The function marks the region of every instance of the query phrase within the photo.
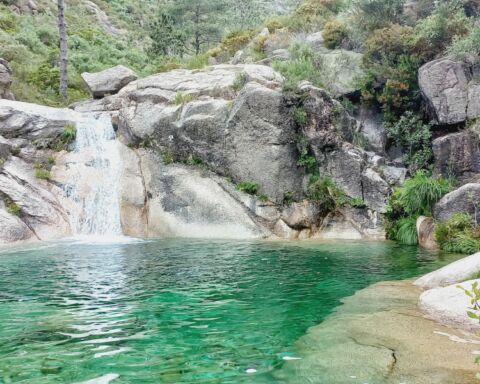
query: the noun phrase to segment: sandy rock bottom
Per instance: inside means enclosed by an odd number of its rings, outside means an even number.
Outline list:
[[[475,375],[480,369],[474,362],[476,354],[480,354],[480,340],[475,335],[442,326],[424,317],[417,307],[417,303],[421,290],[408,281],[379,283],[358,292],[354,296],[344,299],[344,304],[323,323],[310,329],[308,333],[297,342],[297,350],[301,359],[289,361],[276,373],[277,382],[301,384],[327,383],[331,384],[342,383],[381,384],[385,383],[408,384],[470,384],[475,382]]]

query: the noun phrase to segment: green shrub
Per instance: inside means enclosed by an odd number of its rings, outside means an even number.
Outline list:
[[[259,187],[257,183],[249,181],[243,181],[237,184],[237,189],[242,192],[244,192],[248,194],[255,195],[259,191]]]
[[[295,200],[295,195],[293,192],[287,191],[288,192],[284,192],[283,197],[282,203],[287,206],[292,205]]]
[[[322,177],[314,175],[310,177],[308,188],[308,197],[312,200],[318,202],[325,208],[328,210],[333,210],[342,206],[349,202],[349,198],[345,193],[331,178],[327,177]]]
[[[315,63],[315,55],[311,47],[305,44],[296,43],[290,48],[291,54],[291,59],[284,61],[275,61],[273,64],[273,68],[282,74],[286,79],[284,85],[285,88],[294,89],[300,81],[306,80],[317,86],[321,87],[323,86],[320,72]]]
[[[174,162],[174,158],[173,153],[171,150],[167,149],[162,153],[162,157],[165,164],[170,164]]]
[[[393,234],[394,239],[402,244],[409,245],[414,245],[418,243],[418,238],[416,225],[417,217],[415,216],[413,217],[407,217],[399,219],[395,224],[393,231],[394,235]]]
[[[304,136],[300,135],[297,139],[297,145],[299,152],[299,158],[297,162],[297,165],[304,167],[309,173],[314,174],[318,172],[316,159],[310,152],[310,144],[308,138]]]
[[[239,50],[243,48],[252,40],[257,31],[249,29],[250,30],[245,30],[235,31],[228,34],[226,36],[220,43],[220,48],[225,51],[231,55],[235,54]]]
[[[16,204],[10,197],[6,196],[5,195],[4,200],[5,206],[7,210],[11,215],[19,217],[20,216],[22,211],[21,207]]]
[[[182,91],[178,91],[175,96],[174,100],[174,104],[177,105],[184,105],[192,101],[193,100],[193,96],[191,94],[180,92]]]
[[[294,121],[299,127],[303,127],[306,125],[307,121],[307,113],[303,107],[295,107],[293,110],[293,117]]]
[[[404,114],[398,121],[393,124],[386,124],[387,134],[390,139],[397,145],[401,146],[406,149],[406,162],[412,172],[428,167],[433,159],[433,154],[431,146],[432,135],[431,132],[431,125],[423,123],[419,116],[409,111]]]
[[[478,62],[480,55],[480,25],[474,25],[469,32],[469,34],[463,37],[456,37],[448,48],[448,53],[456,58],[462,60],[471,59]]]
[[[40,162],[36,162],[34,165],[35,172],[35,176],[39,179],[45,180],[49,180],[50,178],[50,172],[47,168],[46,170],[45,164],[44,164]]]
[[[322,34],[324,39],[324,43],[326,47],[330,49],[334,49],[339,48],[344,40],[347,36],[347,31],[345,25],[337,20],[333,19],[325,24],[324,29]]]
[[[432,177],[427,171],[422,170],[417,172],[414,177],[407,179],[404,185],[399,189],[398,202],[407,216],[423,215],[431,217],[433,205],[437,202],[446,194],[450,192],[453,188],[451,184],[448,180],[441,177],[436,178]]]
[[[248,81],[248,78],[246,74],[242,72],[237,74],[234,81],[232,85],[232,88],[237,92],[241,90],[245,86]]]
[[[466,213],[457,213],[445,222],[437,224],[435,234],[436,239],[441,249],[447,252],[470,254],[480,251],[480,228],[477,227],[472,217]]]

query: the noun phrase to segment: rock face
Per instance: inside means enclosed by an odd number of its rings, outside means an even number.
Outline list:
[[[333,96],[339,96],[351,94],[358,90],[355,84],[355,79],[363,75],[362,63],[363,55],[360,53],[339,49],[340,50],[327,51],[318,53],[318,59],[321,70],[322,81],[326,84],[326,88],[332,92]]]
[[[473,119],[479,116],[480,108],[478,105],[478,95],[480,86],[472,78],[472,68],[465,63],[453,60],[449,58],[441,58],[430,62],[421,67],[419,71],[419,82],[423,95],[430,107],[434,118],[441,124],[454,124],[464,122],[467,118]]]
[[[476,253],[476,254],[463,258],[448,265],[440,269],[423,276],[415,281],[415,285],[422,287],[424,289],[429,289],[448,286],[468,280],[472,278],[472,276],[480,272],[480,253]]]
[[[440,221],[446,221],[452,217],[455,213],[468,213],[473,216],[477,215],[475,219],[480,220],[480,213],[478,207],[478,202],[480,199],[480,184],[476,183],[469,183],[445,195],[434,207],[434,218]]]
[[[84,3],[88,11],[93,14],[96,18],[99,25],[108,33],[115,35],[120,35],[125,32],[114,26],[110,20],[108,16],[98,5],[93,2],[88,0],[84,0]]]
[[[79,210],[78,204],[66,194],[76,164],[80,161],[88,175],[88,160],[79,159],[76,152],[55,152],[51,149],[63,133],[66,125],[85,120],[85,113],[108,113],[117,127],[118,145],[123,168],[119,186],[122,230],[126,235],[138,237],[158,237],[181,236],[243,238],[278,237],[294,239],[313,238],[384,238],[380,214],[385,212],[387,199],[393,185],[399,184],[405,176],[402,169],[386,165],[385,158],[358,148],[353,143],[359,122],[325,91],[304,83],[300,90],[307,121],[301,127],[292,116],[301,96],[286,96],[281,90],[283,78],[268,66],[249,64],[234,65],[224,64],[201,70],[175,70],[131,82],[124,86],[120,77],[110,81],[119,67],[92,75],[92,93],[97,96],[113,93],[102,98],[75,104],[69,109],[57,109],[4,100],[0,101],[0,157],[5,163],[0,169],[0,191],[6,195],[2,220],[13,228],[10,232],[0,228],[0,236],[24,238],[54,238],[68,236],[71,232],[67,216]],[[299,165],[300,151],[305,151],[306,144],[309,158],[315,157],[321,176],[330,176],[350,197],[364,200],[365,208],[342,207],[331,212],[319,203],[306,200],[309,176],[305,167]],[[49,181],[36,180],[32,165],[55,158]],[[234,185],[241,182],[249,182],[257,188],[257,196],[241,192]],[[11,200],[20,207],[19,221],[9,216],[7,203]]]
[[[453,177],[461,181],[467,181],[477,176],[480,172],[480,142],[475,134],[467,129],[463,131],[449,134],[438,138],[433,141],[433,149],[435,160],[435,166],[434,173],[449,178]]]
[[[95,73],[90,73],[86,72],[81,74],[91,93],[94,98],[99,98],[109,94],[115,94],[122,88],[131,82],[137,79],[137,75],[130,69],[119,64],[118,66]]]
[[[420,246],[427,249],[435,250],[439,249],[438,243],[436,242],[435,235],[435,223],[432,217],[419,216],[417,220],[416,225],[417,229],[418,241]]]
[[[467,314],[467,310],[471,307],[471,298],[462,290],[458,286],[470,290],[473,283],[480,283],[480,279],[475,279],[444,287],[431,289],[423,293],[419,299],[419,307],[427,316],[436,321],[443,324],[470,331],[475,332],[480,329],[479,320],[470,318]]]
[[[12,71],[10,66],[8,62],[0,57],[0,99],[7,99],[14,100],[14,97],[10,90],[10,87],[12,83]]]

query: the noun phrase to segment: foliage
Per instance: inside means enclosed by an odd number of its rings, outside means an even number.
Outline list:
[[[175,94],[174,103],[176,105],[183,105],[188,103],[193,100],[193,96],[190,94],[179,91]]]
[[[232,86],[233,89],[238,92],[239,91],[245,86],[248,81],[247,75],[246,74],[242,72],[237,74],[233,83]]]
[[[412,244],[416,242],[416,220],[419,215],[431,216],[434,204],[438,201],[453,188],[450,182],[443,178],[433,178],[426,170],[420,170],[411,178],[407,179],[403,186],[395,189],[391,196],[387,207],[386,220],[386,225],[388,237],[406,244]],[[415,234],[413,233],[415,228]]]
[[[435,235],[441,249],[447,252],[470,254],[480,251],[480,228],[477,227],[472,217],[466,213],[457,213],[445,222],[437,224]]]
[[[322,86],[321,74],[316,65],[315,60],[315,55],[311,47],[306,44],[296,43],[290,48],[291,54],[291,59],[284,61],[275,61],[273,64],[273,68],[282,74],[286,79],[284,83],[284,87],[290,89],[295,88],[298,83],[303,80],[306,80],[317,86]]]
[[[356,31],[360,34],[368,35],[372,31],[376,29],[382,28],[390,24],[400,23],[402,17],[404,0],[354,0],[350,11],[352,15],[352,22]]]
[[[480,56],[480,25],[473,25],[467,36],[461,37],[456,37],[448,48],[448,53],[457,58],[463,60],[472,59],[472,61],[478,61]]]
[[[297,146],[299,150],[299,158],[297,162],[297,165],[304,167],[309,173],[314,174],[318,172],[316,159],[310,152],[310,144],[308,138],[304,136],[299,136],[297,139]],[[305,123],[306,119],[306,113],[305,115],[305,120],[301,120]],[[298,108],[294,111],[300,110]],[[303,119],[303,115],[301,115],[302,119]]]
[[[231,32],[224,37],[220,44],[220,49],[232,55],[236,53],[239,50],[245,47],[252,39],[255,35],[256,31],[254,30],[239,30],[237,31]]]
[[[68,150],[69,146],[75,141],[76,137],[77,130],[75,125],[71,123],[67,123],[64,127],[62,132],[48,147],[56,151]]]
[[[407,245],[414,245],[418,243],[418,238],[416,225],[417,217],[413,216],[414,217],[405,217],[398,220],[395,224],[393,231],[394,234],[393,237],[394,238],[401,243]]]
[[[8,213],[9,213],[14,216],[20,216],[22,212],[22,208],[13,201],[10,197],[6,196],[5,196],[3,200]]]
[[[479,320],[480,322],[480,290],[478,286],[478,282],[473,282],[471,286],[471,290],[469,290],[459,285],[456,287],[464,291],[466,295],[470,298],[470,302],[471,306],[469,311],[467,311],[468,316],[473,319]]]
[[[407,157],[406,162],[412,172],[425,168],[429,165],[433,157],[433,154],[431,146],[431,126],[428,124],[424,124],[420,118],[412,112],[408,111],[395,123],[386,125],[387,133],[388,137],[397,145],[403,146],[406,150]]]
[[[250,181],[243,181],[237,184],[237,189],[242,192],[244,192],[248,194],[255,195],[259,190],[259,186],[257,183]]]
[[[36,162],[34,165],[35,172],[35,176],[39,179],[45,180],[49,180],[50,178],[50,172],[47,168],[46,170],[46,165],[40,162]]]
[[[170,164],[174,162],[174,158],[173,153],[172,151],[167,149],[162,153],[162,157],[165,164]]]
[[[295,197],[293,192],[287,191],[288,192],[284,192],[283,196],[283,200],[282,201],[283,205],[289,206],[290,205],[295,201]]]
[[[306,125],[308,116],[307,117],[307,113],[303,107],[295,107],[293,110],[293,117],[294,121],[299,127],[303,127]]]
[[[325,24],[323,32],[324,43],[327,48],[332,49],[339,48],[344,40],[347,36],[347,30],[344,24],[334,19]]]
[[[437,2],[433,13],[427,17],[419,21],[415,28],[416,41],[415,42],[417,46],[422,52],[425,59],[430,60],[434,58],[439,52],[443,52],[446,48],[454,39],[468,35],[468,33],[471,23],[465,14],[464,9],[458,3],[446,1],[444,2]]]
[[[349,198],[341,188],[329,177],[322,177],[315,175],[310,177],[308,188],[308,196],[310,199],[320,203],[326,210],[334,210],[348,203],[349,203]]]
[[[440,177],[436,178],[431,176],[427,171],[422,170],[417,172],[414,176],[406,180],[404,185],[399,190],[398,201],[406,214],[410,216],[415,215],[422,215],[431,216],[433,205],[441,199],[446,194],[450,192],[453,188],[451,184],[447,179]]]

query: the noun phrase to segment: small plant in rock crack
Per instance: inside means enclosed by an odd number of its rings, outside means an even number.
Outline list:
[[[259,185],[257,183],[249,181],[243,181],[237,184],[237,189],[242,192],[253,195],[257,194],[257,193],[259,189]]]

